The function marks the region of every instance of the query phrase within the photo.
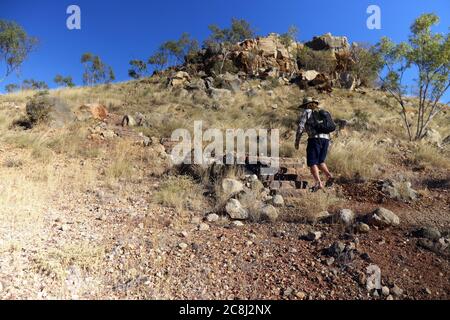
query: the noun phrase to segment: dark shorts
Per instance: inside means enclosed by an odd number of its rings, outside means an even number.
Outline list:
[[[318,138],[310,138],[309,140],[308,138],[307,151],[307,166],[310,167],[324,163],[327,156],[328,149],[329,145],[329,141],[328,139]]]

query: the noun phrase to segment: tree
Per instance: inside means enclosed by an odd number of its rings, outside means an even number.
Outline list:
[[[376,48],[367,44],[361,44],[352,45],[350,53],[350,57],[352,62],[350,65],[350,71],[356,78],[360,80],[362,86],[371,87],[378,78],[378,76],[382,68],[383,63],[381,59],[381,55],[378,53]]]
[[[289,27],[288,31],[280,36],[280,40],[283,45],[287,47],[289,47],[290,46],[292,42],[296,42],[297,40],[298,35],[299,31],[297,27],[294,25],[293,25]]]
[[[16,84],[9,84],[5,86],[5,89],[7,93],[12,93],[18,91],[20,88],[20,86]]]
[[[27,79],[23,80],[21,87],[22,90],[48,90],[49,88],[46,82],[44,81],[39,81],[32,79]]]
[[[131,60],[129,63],[132,68],[128,71],[129,76],[135,79],[138,79],[144,77],[147,73],[148,72],[147,65],[148,64],[141,60]]]
[[[212,43],[225,43],[234,44],[243,40],[253,38],[255,35],[255,33],[248,22],[243,19],[237,19],[233,18],[231,22],[231,27],[229,28],[220,29],[217,25],[211,25],[208,27],[211,32],[210,37],[205,41],[205,45],[207,46]]]
[[[37,44],[37,39],[33,37],[28,36],[23,28],[14,22],[4,20],[0,20],[0,59],[5,65],[5,70],[4,77],[0,79],[0,83],[13,72],[18,70],[31,51],[34,49]]]
[[[83,83],[87,85],[93,85],[99,83],[109,83],[115,80],[115,76],[112,67],[107,65],[101,60],[99,56],[94,55],[91,53],[84,53],[81,58],[81,62],[84,67],[83,79]]]
[[[380,76],[383,86],[397,102],[400,106],[403,120],[410,140],[420,140],[425,136],[427,128],[432,120],[442,110],[438,104],[450,85],[450,34],[444,35],[432,32],[431,28],[439,22],[439,17],[434,14],[424,14],[415,20],[410,29],[411,33],[407,42],[395,44],[389,39],[385,37],[377,44],[377,49],[382,58],[383,64],[386,70],[385,74]],[[405,96],[411,87],[415,89],[418,96],[416,120],[411,121],[407,118]],[[417,77],[414,81],[413,86],[405,83],[404,74],[408,71],[417,72]],[[415,122],[415,133],[414,131],[413,122]]]
[[[57,85],[65,87],[74,87],[75,85],[71,76],[69,76],[65,77],[59,74],[55,76],[54,81]]]
[[[221,65],[219,69],[219,73],[222,73],[225,63],[231,51],[231,47],[238,42],[244,41],[246,39],[254,38],[255,33],[248,22],[246,20],[233,18],[231,22],[231,27],[222,29],[216,25],[211,25],[208,27],[212,34],[204,41],[204,46],[215,52],[220,52],[221,50],[223,56]]]
[[[199,46],[197,40],[191,39],[189,33],[183,33],[179,40],[171,40],[164,42],[152,56],[148,60],[149,65],[155,65],[157,69],[163,69],[167,65],[171,65],[182,64],[187,61],[199,50]]]

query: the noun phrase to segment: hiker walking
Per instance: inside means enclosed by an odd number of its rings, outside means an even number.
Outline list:
[[[302,134],[305,130],[308,134],[307,153],[307,164],[315,181],[315,184],[311,191],[316,191],[324,188],[324,185],[320,178],[319,169],[327,178],[325,186],[330,186],[333,182],[333,176],[329,171],[325,163],[327,155],[330,139],[330,133],[335,131],[336,127],[329,112],[319,108],[319,101],[307,96],[300,107],[304,110],[298,120],[298,128],[296,134],[295,148],[298,150]]]

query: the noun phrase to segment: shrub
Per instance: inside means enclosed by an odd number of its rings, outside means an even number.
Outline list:
[[[329,73],[333,72],[336,68],[336,60],[333,52],[329,50],[320,51],[316,51],[311,49],[307,47],[305,47],[298,51],[297,56],[297,60],[300,67],[307,70],[315,70],[319,72],[325,73]]]
[[[50,114],[54,106],[54,104],[48,96],[48,92],[39,92],[30,99],[26,105],[26,113],[31,123],[35,124],[43,122],[48,122],[50,119]]]

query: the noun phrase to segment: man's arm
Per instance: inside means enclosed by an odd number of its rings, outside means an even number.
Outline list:
[[[296,134],[295,147],[298,150],[301,138],[301,137],[305,129],[305,126],[308,119],[308,110],[305,110],[301,115],[299,118],[298,122],[298,126]]]

